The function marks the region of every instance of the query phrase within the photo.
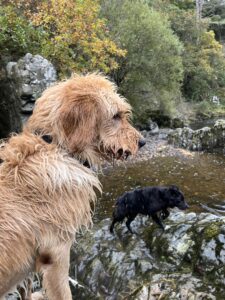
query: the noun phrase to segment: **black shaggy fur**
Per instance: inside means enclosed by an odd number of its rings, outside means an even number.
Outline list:
[[[164,226],[161,220],[161,217],[164,221],[169,215],[168,208],[172,208],[176,207],[182,210],[186,210],[189,206],[185,201],[182,192],[175,185],[167,187],[159,186],[142,188],[127,192],[117,199],[110,228],[110,232],[113,233],[114,225],[118,222],[122,222],[127,217],[126,225],[129,231],[133,233],[130,225],[137,215],[139,214],[151,216],[154,221],[164,230]],[[160,219],[157,214],[160,211]]]

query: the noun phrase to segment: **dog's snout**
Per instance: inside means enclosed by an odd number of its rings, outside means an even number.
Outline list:
[[[138,146],[139,148],[143,147],[146,143],[145,138],[144,140],[143,138],[138,141]]]
[[[185,210],[189,208],[190,206],[185,202],[183,203],[182,204],[180,207],[178,205],[178,209],[179,208],[183,210]]]

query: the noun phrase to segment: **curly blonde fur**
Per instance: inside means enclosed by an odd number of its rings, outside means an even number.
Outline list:
[[[37,132],[52,136],[54,143],[63,148],[80,160],[84,161],[88,160],[90,164],[98,164],[101,158],[105,159],[107,154],[109,159],[116,156],[119,149],[125,153],[125,151],[134,154],[138,149],[138,142],[140,138],[140,134],[130,125],[129,120],[131,113],[131,108],[125,99],[118,94],[116,86],[103,76],[98,74],[89,74],[85,76],[75,76],[69,80],[61,82],[45,91],[40,99],[37,100],[35,109],[27,125],[27,129],[32,132]]]
[[[40,272],[43,277],[43,287],[49,300],[72,300],[68,282],[69,254],[71,245],[75,238],[75,234],[82,226],[87,227],[92,223],[92,207],[96,200],[95,190],[101,191],[101,186],[96,175],[91,169],[84,167],[83,163],[88,161],[89,165],[99,164],[105,159],[122,159],[129,155],[136,153],[141,135],[129,124],[129,116],[131,112],[131,107],[122,97],[118,95],[114,84],[104,77],[98,74],[91,74],[84,76],[75,76],[71,79],[49,88],[37,102],[34,112],[22,134],[12,137],[0,147],[0,158],[4,161],[0,166],[0,292],[0,300],[12,288],[32,272]],[[49,135],[53,140],[50,144],[43,139],[43,135]],[[29,299],[45,299],[39,294],[35,294]]]

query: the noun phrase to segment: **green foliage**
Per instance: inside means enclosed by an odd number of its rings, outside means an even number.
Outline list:
[[[19,15],[17,11],[11,6],[0,6],[0,50],[1,56],[9,56],[13,58],[18,58],[23,55],[27,52],[37,53],[41,50],[39,46],[40,46],[41,40],[45,37],[45,33],[41,30],[36,30],[30,23],[30,22],[23,17]]]
[[[85,72],[97,69],[107,73],[113,69],[118,67],[114,57],[120,56],[124,56],[126,52],[118,49],[115,43],[111,40],[109,38],[105,24],[105,21],[99,17],[99,1],[85,0],[86,1],[72,0],[52,0],[48,1],[42,0],[36,9],[36,13],[34,14],[30,13],[29,17],[35,26],[42,26],[49,34],[49,39],[44,41],[42,45],[42,53],[53,61],[61,71],[65,71],[69,70]]]
[[[143,110],[155,110],[168,114],[173,113],[184,96],[189,102],[200,103],[199,107],[203,110],[208,110],[212,107],[208,104],[214,95],[219,97],[221,103],[225,105],[225,59],[221,44],[216,41],[214,32],[208,28],[217,28],[217,37],[222,34],[225,15],[225,5],[224,0],[212,0],[204,2],[203,11],[203,19],[196,24],[195,0],[49,0],[0,0],[0,50],[2,56],[10,56],[16,59],[28,52],[34,54],[38,53],[51,60],[63,75],[73,72],[84,72],[99,70],[111,75],[119,86],[122,93],[132,102],[136,115],[142,114]]]
[[[184,45],[184,51],[182,56],[184,68],[184,79],[182,89],[185,98],[190,101],[201,101],[205,100],[210,101],[214,95],[219,96],[224,102],[225,98],[224,90],[225,86],[224,76],[225,72],[225,61],[222,49],[222,45],[216,41],[215,36],[213,31],[208,31],[208,23],[207,19],[203,19],[200,24],[196,24],[196,16],[194,10],[179,9],[177,6],[170,6],[169,17],[170,15],[171,25],[173,29],[183,43]]]
[[[126,55],[126,51],[120,50],[113,41],[109,38],[109,34],[103,19],[99,18],[99,1],[85,0],[82,1],[78,0],[43,0],[39,1],[35,0],[10,0],[6,1],[2,1],[1,27],[1,40],[2,45],[9,40],[8,45],[4,52],[16,52],[18,49],[20,55],[27,51],[34,53],[38,51],[42,55],[51,60],[62,74],[67,74],[73,72],[84,72],[96,70],[100,70],[107,73],[118,66],[115,58]]]
[[[203,7],[203,17],[212,17],[212,18],[216,16],[218,18],[219,16],[219,19],[225,18],[225,4],[224,0],[211,0],[209,1],[205,1]]]
[[[115,80],[123,93],[132,103],[136,110],[140,110],[147,106],[167,112],[171,112],[175,106],[175,100],[179,98],[180,83],[182,80],[182,63],[180,55],[182,51],[182,46],[178,39],[173,33],[166,18],[161,14],[150,8],[144,1],[114,0],[104,0],[102,6],[102,11],[103,15],[108,21],[108,25],[111,30],[112,36],[121,47],[127,50],[127,56],[119,61],[120,68],[112,74]]]
[[[170,3],[173,4],[178,7],[178,8],[187,10],[190,9],[194,9],[196,4],[196,1],[194,0],[171,0]]]

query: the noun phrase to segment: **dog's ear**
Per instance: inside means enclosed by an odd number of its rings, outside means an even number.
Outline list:
[[[172,185],[168,188],[170,188],[170,190],[177,191],[179,191],[179,189],[176,185]]]
[[[61,109],[60,118],[61,125],[63,129],[64,133],[66,137],[68,147],[70,152],[73,153],[73,152],[80,153],[87,147],[91,145],[96,138],[98,133],[97,127],[98,111],[98,103],[89,97],[85,96],[86,97],[80,97],[74,101],[68,103]]]

